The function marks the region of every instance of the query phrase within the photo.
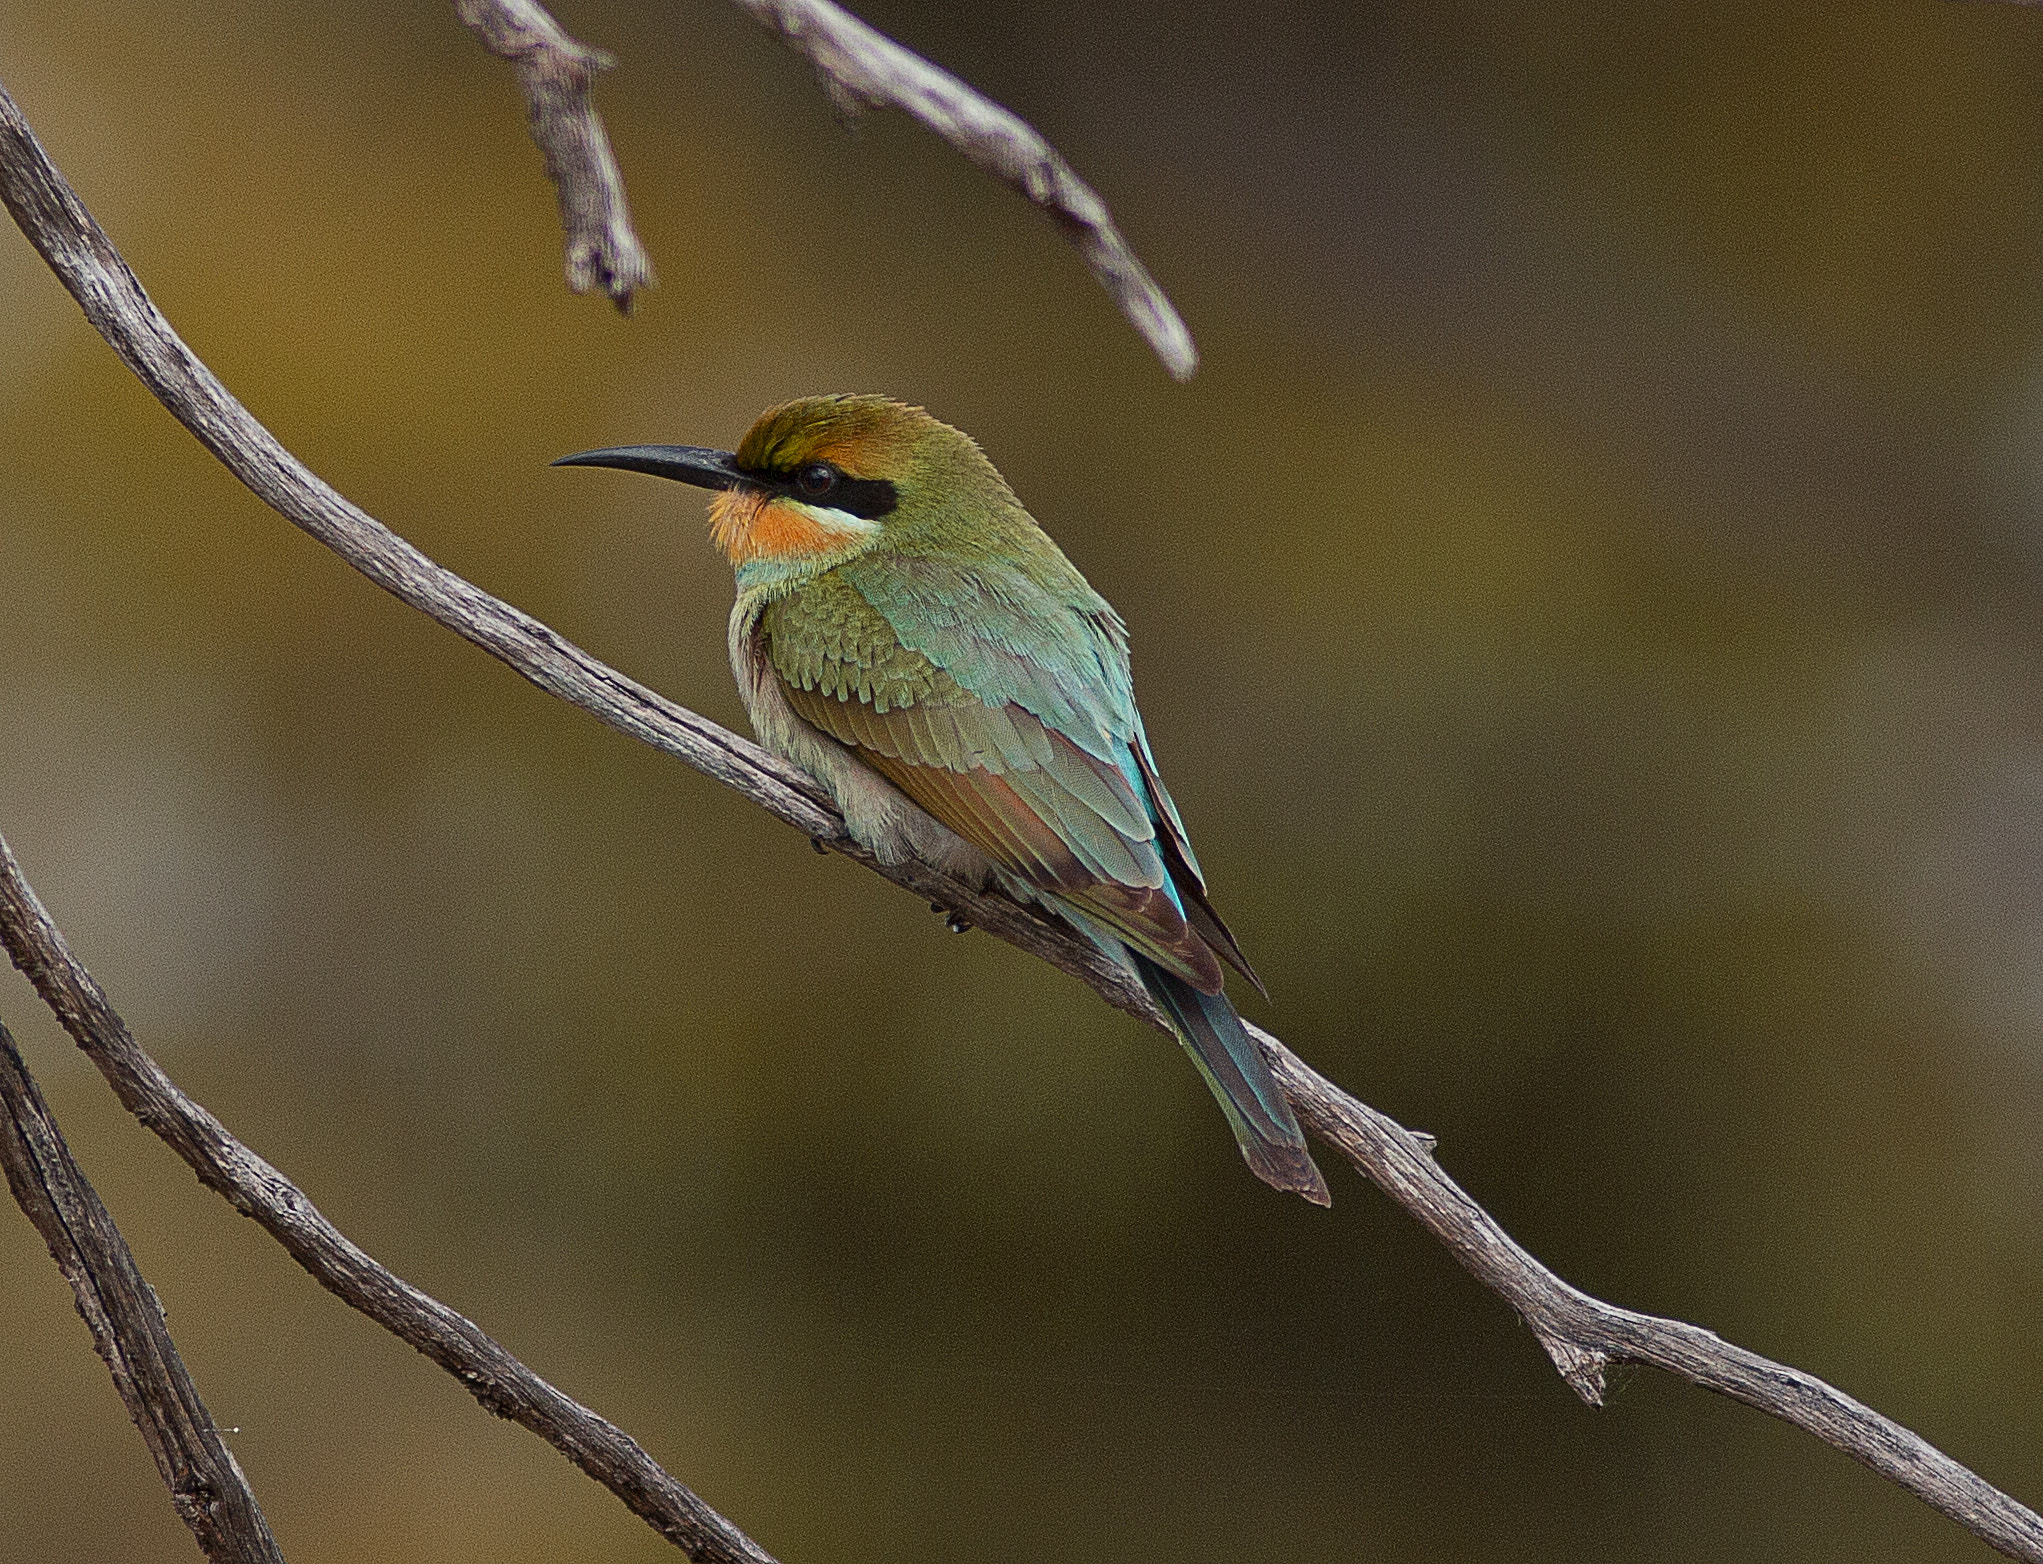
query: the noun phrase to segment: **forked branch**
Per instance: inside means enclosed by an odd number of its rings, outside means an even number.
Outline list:
[[[174,333],[44,153],[10,99],[0,92],[0,198],[110,346],[180,421],[264,502],[384,589],[502,660],[533,683],[732,788],[803,833],[1086,982],[1108,1003],[1163,1028],[1147,998],[1081,939],[1000,896],[970,891],[918,865],[880,867],[849,840],[834,809],[813,782],[760,748],[628,679],[540,623],[431,561],[318,479],[240,405]],[[1908,1431],[1816,1379],[1727,1344],[1698,1327],[1605,1305],[1568,1286],[1509,1237],[1437,1164],[1424,1141],[1327,1082],[1266,1033],[1256,1032],[1304,1123],[1432,1231],[1478,1280],[1504,1297],[1532,1329],[1570,1384],[1592,1404],[1600,1398],[1604,1366],[1629,1361],[1667,1369],[1800,1427],[1912,1492],[2010,1557],[2043,1564],[2043,1519]]]
[[[452,1374],[488,1410],[540,1435],[692,1559],[709,1564],[773,1564],[771,1557],[652,1460],[627,1434],[552,1386],[465,1317],[395,1275],[348,1239],[285,1176],[233,1136],[210,1112],[184,1094],[137,1042],[92,976],[76,958],[24,876],[4,838],[0,838],[0,942],[131,1114],[165,1141],[210,1188],[260,1225],[321,1285]],[[152,1392],[149,1405],[181,1405]]]

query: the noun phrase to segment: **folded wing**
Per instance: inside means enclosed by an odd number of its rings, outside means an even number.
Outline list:
[[[769,662],[797,716],[851,748],[933,817],[987,854],[999,868],[1103,924],[1137,950],[1205,994],[1222,990],[1221,959],[1255,979],[1233,938],[1212,908],[1181,825],[1154,768],[1128,686],[1125,643],[1110,608],[1039,600],[1014,587],[990,601],[960,603],[938,581],[909,582],[945,605],[935,624],[896,594],[888,613],[842,573],[834,572],[769,606],[760,620]],[[969,589],[983,599],[994,596],[977,578]],[[941,662],[909,638],[946,654]]]

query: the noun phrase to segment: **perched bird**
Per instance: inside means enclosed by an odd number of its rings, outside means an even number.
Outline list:
[[[1168,1016],[1224,1111],[1251,1169],[1267,1183],[1325,1205],[1330,1198],[1294,1115],[1224,992],[1223,963],[1262,987],[1209,897],[1185,829],[1157,770],[1133,695],[1125,624],[1031,517],[976,442],[919,408],[869,394],[796,399],[762,414],[735,451],[642,445],[578,453],[556,463],[638,471],[711,489],[710,531],[737,574],[728,650],[758,740],[818,779],[836,799],[852,836],[885,863],[917,859],[978,886],[992,880],[1014,896],[1048,907],[1134,973]]]

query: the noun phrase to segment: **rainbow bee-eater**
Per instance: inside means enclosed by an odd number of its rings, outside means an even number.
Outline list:
[[[816,778],[836,800],[851,836],[887,864],[917,859],[977,887],[993,881],[1017,898],[1047,907],[1137,976],[1165,1013],[1224,1110],[1249,1166],[1267,1183],[1325,1205],[1330,1198],[1294,1115],[1224,991],[1223,964],[1262,986],[1211,902],[1184,826],[1159,774],[1133,696],[1126,626],[1030,515],[973,439],[919,409],[879,396],[834,395],[794,400],[762,414],[734,451],[678,446],[635,446],[579,453],[557,463],[622,468],[713,489],[709,527],[737,575],[728,646],[740,693],[760,742]]]

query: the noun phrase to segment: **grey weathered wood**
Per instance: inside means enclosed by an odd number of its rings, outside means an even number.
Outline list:
[[[1424,1141],[1333,1085],[1267,1033],[1250,1025],[1305,1127],[1339,1152],[1435,1235],[1476,1279],[1507,1300],[1534,1334],[1571,1387],[1593,1406],[1603,1402],[1605,1370],[1611,1364],[1632,1363],[1663,1369],[1799,1427],[1922,1499],[2009,1557],[2032,1562],[2043,1557],[2043,1518],[1912,1432],[1814,1376],[1724,1341],[1704,1327],[1609,1305],[1566,1283],[1515,1241],[1438,1166]]]
[[[163,1311],[111,1216],[80,1169],[4,1024],[0,1024],[0,1165],[16,1201],[38,1231],[74,1295],[75,1305],[172,1497],[175,1509],[209,1559],[219,1564],[284,1564],[257,1500],[192,1381],[169,1332]]]
[[[1187,326],[1119,230],[1103,200],[1033,126],[828,0],[735,0],[809,60],[831,101],[847,117],[867,108],[900,108],[977,165],[1051,216],[1127,318],[1177,380],[1190,379],[1199,359]],[[606,132],[590,101],[594,76],[615,64],[611,55],[573,39],[536,0],[455,0],[458,17],[492,53],[514,64],[527,105],[529,126],[555,185],[566,239],[566,275],[576,293],[602,289],[628,314],[637,291],[655,282],[652,264],[631,223],[624,188]]]
[[[847,116],[866,108],[899,108],[932,131],[982,170],[1010,186],[1052,218],[1173,377],[1184,382],[1195,372],[1199,357],[1186,324],[1119,231],[1105,203],[1036,129],[954,76],[869,26],[830,0],[734,0],[737,5],[778,34],[809,61],[836,107]]]
[[[536,0],[456,0],[456,14],[492,54],[513,64],[527,105],[529,133],[544,155],[546,172],[555,186],[565,238],[565,271],[569,287],[578,294],[600,289],[627,315],[637,292],[656,281],[651,261],[633,227],[620,174],[605,129],[591,102],[594,77],[615,64],[612,57],[569,36]]]
[[[265,502],[371,580],[506,663],[530,681],[742,794],[809,837],[1087,983],[1108,1003],[1167,1031],[1153,1004],[1121,971],[1064,928],[998,895],[971,891],[919,865],[881,866],[850,841],[830,801],[809,778],[753,744],[613,671],[542,624],[436,564],[320,481],[234,400],[172,330],[46,156],[5,91],[0,89],[0,198],[111,347],[179,420]],[[1511,1303],[1576,1392],[1598,1404],[1606,1365],[1631,1361],[1666,1369],[1798,1426],[1911,1492],[2012,1558],[2043,1564],[2043,1519],[1899,1425],[1810,1376],[1729,1345],[1700,1327],[1609,1306],[1569,1286],[1520,1247],[1438,1166],[1428,1142],[1332,1085],[1266,1032],[1252,1028],[1304,1124],[1435,1234],[1476,1278]]]
[[[652,1460],[627,1434],[546,1382],[467,1318],[395,1275],[348,1239],[290,1180],[232,1135],[209,1111],[185,1095],[138,1043],[87,969],[76,959],[24,876],[4,838],[0,838],[0,942],[129,1111],[184,1159],[204,1184],[261,1225],[321,1285],[455,1376],[486,1409],[540,1435],[692,1559],[711,1564],[773,1564],[771,1557]]]

